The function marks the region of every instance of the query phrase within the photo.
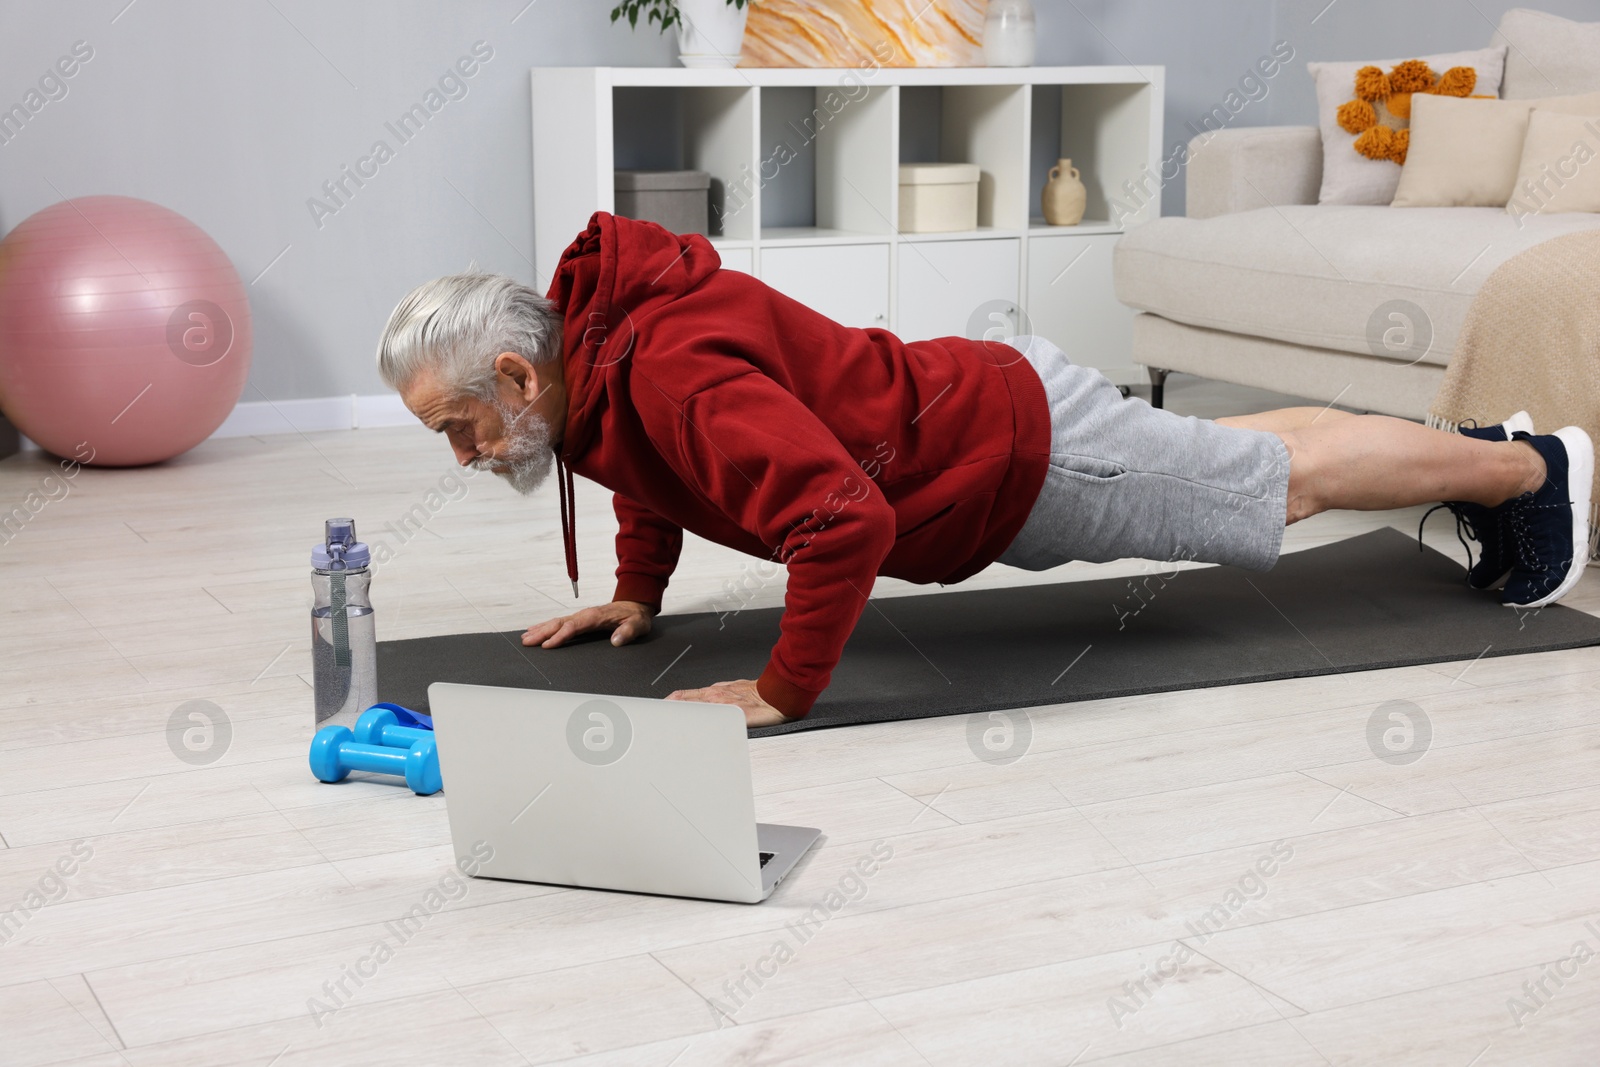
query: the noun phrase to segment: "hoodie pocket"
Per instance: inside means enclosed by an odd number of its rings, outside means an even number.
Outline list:
[[[1078,454],[1052,452],[1050,458],[1050,471],[1073,479],[1097,483],[1107,482],[1121,477],[1129,473],[1127,468],[1115,462],[1095,457]]]

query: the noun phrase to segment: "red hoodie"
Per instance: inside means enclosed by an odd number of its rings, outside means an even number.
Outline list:
[[[879,574],[921,583],[961,581],[991,564],[1019,532],[1043,483],[1050,447],[1048,404],[1039,377],[1014,348],[953,337],[908,343],[883,330],[844,327],[742,272],[725,270],[707,239],[598,211],[562,256],[548,295],[563,313],[567,419],[558,457],[569,574],[577,580],[569,474],[574,471],[612,490],[618,519],[616,599],[659,605],[687,529],[716,543],[788,565],[788,580],[780,638],[757,682],[761,697],[789,717],[803,715],[824,689]]]

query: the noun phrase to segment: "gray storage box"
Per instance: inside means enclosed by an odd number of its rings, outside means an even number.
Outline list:
[[[696,170],[664,171],[618,170],[614,172],[615,214],[625,217],[655,222],[674,233],[690,233],[709,235],[709,173]]]

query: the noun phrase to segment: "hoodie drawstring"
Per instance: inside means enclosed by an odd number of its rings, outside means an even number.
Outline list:
[[[579,597],[575,525],[575,499],[571,472],[557,451],[555,459],[564,551],[568,577],[572,585],[574,598]]]

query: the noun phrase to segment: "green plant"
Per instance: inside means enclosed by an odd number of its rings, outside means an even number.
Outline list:
[[[659,22],[661,32],[665,32],[670,27],[681,24],[682,19],[677,7],[675,0],[622,0],[611,10],[610,19],[612,23],[618,22],[619,18],[626,17],[631,27],[636,29],[639,16],[645,13],[647,22]],[[725,0],[728,4],[741,10],[749,0]]]

